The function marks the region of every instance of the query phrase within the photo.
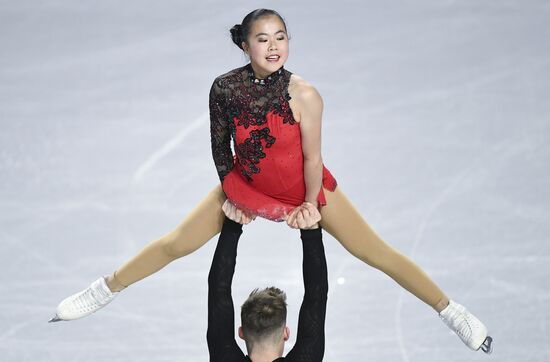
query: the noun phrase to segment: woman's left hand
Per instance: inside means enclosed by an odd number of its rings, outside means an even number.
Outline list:
[[[318,223],[321,219],[321,215],[319,211],[311,202],[305,202],[299,206],[292,210],[290,214],[286,216],[285,220],[288,226],[292,228],[298,229],[310,229],[319,228]]]

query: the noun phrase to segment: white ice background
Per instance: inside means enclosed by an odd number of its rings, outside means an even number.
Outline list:
[[[46,324],[61,299],[83,288],[98,277],[111,272],[150,241],[173,229],[218,181],[210,154],[207,93],[214,77],[247,62],[228,37],[228,29],[256,7],[277,8],[286,19],[292,39],[288,68],[313,84],[324,98],[323,158],[344,191],[376,231],[388,242],[412,258],[452,297],[484,320],[496,342],[492,356],[469,351],[441,322],[434,312],[383,274],[354,258],[325,233],[330,289],[326,328],[326,362],[550,361],[550,207],[550,2],[541,0],[237,1],[0,1],[0,6],[0,360],[8,362],[207,361],[206,330],[206,279],[216,241],[125,290],[109,307],[88,318],[70,323]],[[233,291],[237,308],[253,288],[275,284],[287,291],[293,345],[302,291],[300,242],[297,231],[261,219],[246,227],[241,241]]]

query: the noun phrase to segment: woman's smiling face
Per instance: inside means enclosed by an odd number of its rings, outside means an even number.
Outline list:
[[[243,48],[250,58],[252,67],[257,78],[265,78],[282,67],[288,58],[289,42],[284,23],[276,16],[272,15],[259,18],[252,25],[246,42],[243,42]]]

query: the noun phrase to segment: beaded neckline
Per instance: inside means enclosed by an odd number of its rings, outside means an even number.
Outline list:
[[[284,67],[279,68],[278,70],[272,73],[267,77],[263,79],[260,79],[255,77],[251,63],[247,64],[246,68],[248,72],[249,78],[253,83],[261,85],[267,85],[271,84],[281,77],[284,71]]]

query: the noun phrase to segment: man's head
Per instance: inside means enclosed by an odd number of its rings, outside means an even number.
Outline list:
[[[284,343],[289,337],[289,330],[286,324],[287,309],[286,306],[286,294],[280,289],[274,287],[270,287],[262,290],[255,289],[241,307],[241,321],[242,325],[239,329],[239,336],[245,340],[247,349],[250,355],[254,348],[267,348],[280,350],[280,356],[283,352]]]

